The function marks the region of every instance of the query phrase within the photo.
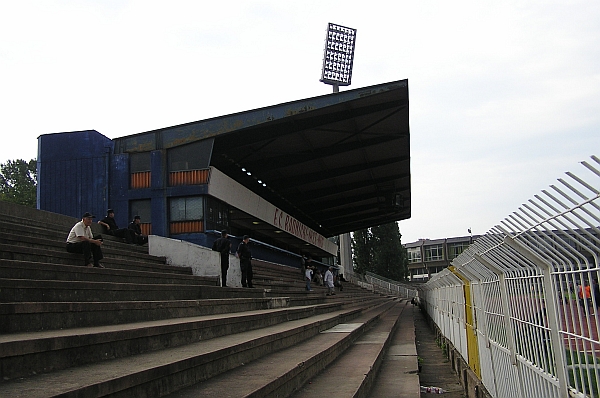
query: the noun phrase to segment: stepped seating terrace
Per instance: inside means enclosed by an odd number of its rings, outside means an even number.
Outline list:
[[[406,300],[374,293],[347,282],[335,296],[326,296],[326,287],[314,286],[314,292],[306,292],[299,269],[253,260],[255,289],[218,287],[218,276],[194,276],[191,268],[167,265],[164,257],[149,256],[147,247],[125,244],[114,238],[105,239],[103,269],[82,267],[81,256],[66,252],[64,241],[69,230],[77,219],[0,202],[0,397],[110,397],[282,396],[322,396],[321,389],[311,391],[312,382],[339,385],[341,380],[344,388],[327,394],[334,397],[370,396],[379,368],[401,323],[410,331],[410,322],[403,318]],[[400,396],[417,397],[419,393],[416,352],[410,333],[405,342],[409,348],[403,358],[400,376],[404,381]]]

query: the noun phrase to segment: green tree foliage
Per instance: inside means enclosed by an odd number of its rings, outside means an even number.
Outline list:
[[[372,228],[373,248],[374,268],[373,272],[379,275],[395,280],[400,281],[405,279],[408,262],[405,248],[401,245],[401,236],[396,222],[393,222]]]
[[[355,272],[363,274],[371,269],[372,265],[371,233],[369,229],[362,229],[353,233],[352,243],[354,267]]]
[[[394,280],[401,281],[406,279],[408,275],[408,257],[406,249],[401,245],[401,235],[396,222],[390,223],[355,232],[353,238],[353,253],[356,273],[364,273],[369,271],[381,276]]]
[[[24,205],[32,207],[36,207],[37,195],[37,163],[34,158],[28,162],[21,159],[13,161],[9,159],[6,163],[0,164],[0,200]]]

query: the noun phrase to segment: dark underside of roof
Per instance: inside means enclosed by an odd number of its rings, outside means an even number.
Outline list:
[[[411,218],[409,113],[408,108],[408,82],[403,80],[395,82],[309,99],[310,107],[298,109],[300,101],[272,107],[279,111],[285,111],[285,116],[273,120],[215,136],[211,164],[311,228],[327,237],[399,220]],[[336,94],[341,101],[331,101]],[[257,181],[265,182],[266,188]],[[242,167],[252,174],[247,175]]]

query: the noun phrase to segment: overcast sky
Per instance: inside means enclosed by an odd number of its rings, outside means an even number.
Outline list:
[[[409,81],[412,191],[412,219],[399,222],[403,242],[457,236],[484,233],[567,171],[579,171],[579,163],[600,151],[600,1],[328,1],[120,1],[30,1],[0,0],[0,134],[0,161],[37,158],[37,137],[42,134],[93,129],[112,138],[330,93],[332,88],[319,82],[327,22],[331,22],[357,29],[354,69],[350,89],[405,79]]]

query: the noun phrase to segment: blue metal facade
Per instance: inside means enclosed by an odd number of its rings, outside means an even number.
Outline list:
[[[151,184],[150,188],[130,189],[130,155],[126,153],[114,153],[114,142],[97,131],[91,130],[78,132],[43,135],[38,138],[38,208],[44,210],[79,218],[87,210],[102,219],[109,207],[115,210],[115,220],[120,227],[126,227],[135,214],[131,213],[130,202],[140,200],[151,200],[151,218],[141,220],[152,224],[152,233],[161,236],[169,236],[168,213],[167,209],[169,197],[206,195],[207,187],[203,185],[167,187],[166,150],[151,150]],[[204,234],[181,234],[172,237],[207,246],[209,242]]]
[[[168,197],[207,195],[207,187],[203,185],[169,187],[166,180],[166,150],[151,150],[151,188],[130,189],[130,155],[126,153],[113,154],[114,142],[98,132],[91,130],[78,132],[43,135],[38,138],[38,173],[40,182],[38,186],[38,209],[45,210],[78,218],[86,211],[93,212],[99,219],[105,216],[107,208],[115,209],[115,220],[120,227],[126,227],[133,217],[130,211],[130,202],[138,200],[151,200],[151,220],[143,220],[152,224],[152,233],[161,236],[169,236],[168,215]],[[299,258],[291,253],[280,252],[259,244],[252,244],[253,255],[264,260],[299,267]],[[219,234],[187,233],[170,236],[174,238],[184,240],[210,248]],[[239,244],[242,238],[231,236],[233,251]]]
[[[113,149],[113,141],[94,130],[76,132],[44,135],[38,137],[38,162],[37,166],[38,180],[38,191],[37,208],[79,218],[86,211],[103,214],[106,210],[109,199],[108,184],[109,179],[110,155]]]

